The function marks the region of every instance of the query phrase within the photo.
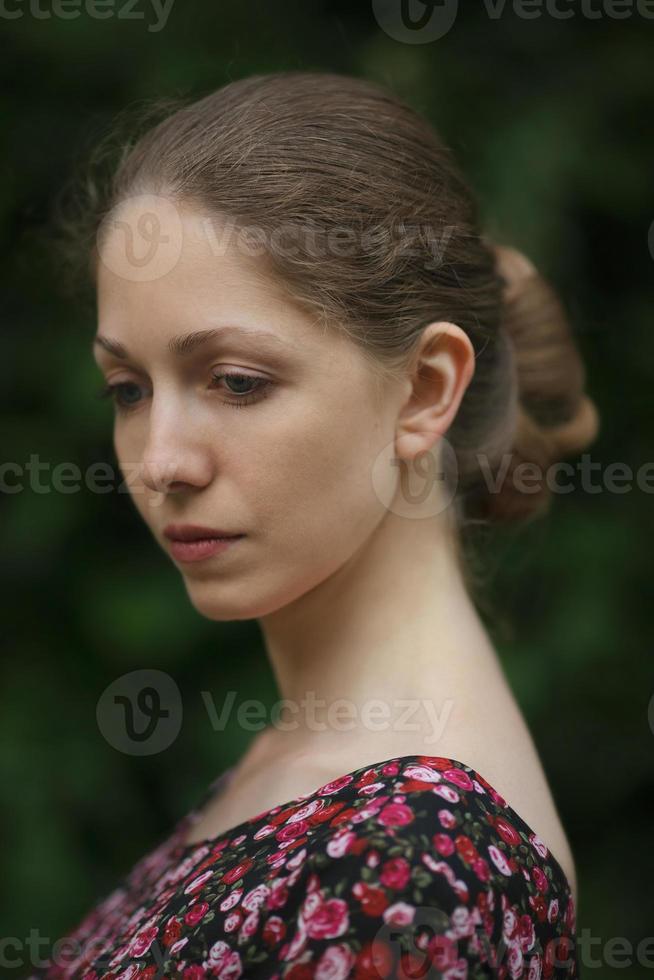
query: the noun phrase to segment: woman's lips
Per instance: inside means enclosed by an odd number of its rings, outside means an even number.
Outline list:
[[[205,538],[186,541],[172,539],[168,542],[170,550],[174,558],[183,562],[192,562],[202,560],[224,552],[245,535],[236,535],[238,536]]]

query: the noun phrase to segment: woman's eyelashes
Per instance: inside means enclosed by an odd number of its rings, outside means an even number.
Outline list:
[[[236,408],[241,408],[261,400],[267,396],[273,384],[272,380],[256,375],[251,375],[241,371],[213,371],[208,388],[218,390],[222,381],[227,385],[226,393],[230,395],[230,399],[220,399],[221,403]],[[132,381],[104,383],[98,393],[98,397],[111,397],[118,412],[125,413],[135,410],[143,400],[138,393],[144,386]]]
[[[242,372],[232,371],[234,372],[224,372],[212,373],[212,386],[216,387],[222,379],[229,383],[235,383],[237,390],[227,389],[237,399],[234,401],[223,401],[223,403],[235,407],[240,408],[266,397],[273,383],[270,379],[259,376],[246,374]],[[243,381],[248,385],[255,385],[250,390],[243,392],[239,387]]]
[[[131,401],[126,392],[138,390],[140,386],[136,382],[127,381],[123,382],[105,383],[100,389],[97,396],[101,398],[108,397],[112,397],[115,408],[120,412],[127,412],[138,406],[138,401]]]

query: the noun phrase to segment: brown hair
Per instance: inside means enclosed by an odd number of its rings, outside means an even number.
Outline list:
[[[121,146],[121,156],[102,187],[92,179],[84,209],[87,231],[83,241],[88,260],[102,219],[127,197],[141,193],[166,193],[176,200],[199,204],[206,214],[231,217],[241,227],[253,223],[270,238],[279,228],[311,228],[323,233],[349,230],[350,248],[329,247],[316,256],[309,240],[296,235],[293,249],[269,249],[270,267],[291,296],[330,325],[343,329],[382,367],[391,371],[408,363],[423,328],[432,321],[451,321],[466,331],[476,352],[476,369],[447,437],[456,457],[457,515],[478,522],[532,518],[546,510],[550,492],[543,478],[537,492],[522,492],[512,477],[518,465],[531,461],[543,470],[563,456],[580,451],[596,437],[597,413],[584,391],[585,372],[565,315],[552,289],[518,251],[492,246],[479,228],[476,202],[452,155],[426,119],[390,91],[370,81],[333,73],[289,71],[251,76],[233,82],[191,104],[169,102],[152,106],[167,112],[163,119]],[[499,492],[489,492],[486,481],[508,454],[509,466]],[[412,228],[411,249],[406,228]]]

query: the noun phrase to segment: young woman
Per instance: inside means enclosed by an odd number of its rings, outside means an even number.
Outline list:
[[[287,712],[253,738],[243,759],[212,783],[197,807],[70,934],[75,952],[37,975],[132,979],[149,977],[316,978],[359,977],[575,977],[577,883],[571,851],[532,739],[473,601],[460,535],[465,522],[532,518],[548,508],[548,467],[593,441],[598,417],[584,390],[584,370],[560,305],[531,263],[515,250],[493,247],[478,228],[475,200],[450,155],[426,120],[382,86],[336,74],[285,72],[242,79],[166,116],[127,148],[91,219],[99,320],[93,353],[116,406],[114,445],[139,513],[179,571],[193,607],[212,621],[258,619]]]

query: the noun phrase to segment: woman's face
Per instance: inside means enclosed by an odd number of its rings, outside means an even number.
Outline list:
[[[170,230],[160,267],[135,260],[132,231],[145,228],[139,202],[123,206],[120,221],[110,228],[100,250],[98,266],[98,333],[93,352],[107,383],[116,385],[114,443],[118,461],[138,510],[156,539],[181,571],[191,601],[199,612],[214,620],[260,617],[288,604],[335,572],[364,544],[386,512],[371,476],[375,459],[392,443],[400,390],[375,374],[362,352],[345,335],[322,329],[266,276],[256,257],[249,255],[232,240],[226,247],[215,221],[208,230],[201,212],[152,198],[148,228]],[[177,551],[163,532],[171,525],[194,525],[243,536],[223,550],[194,561]],[[172,340],[191,335],[184,346]]]

